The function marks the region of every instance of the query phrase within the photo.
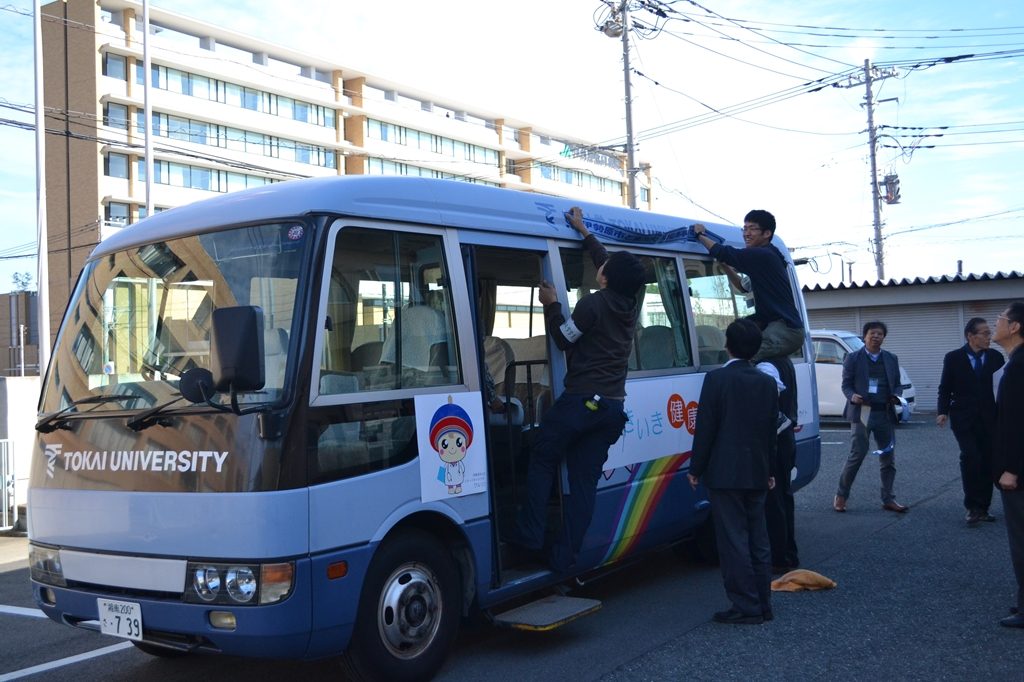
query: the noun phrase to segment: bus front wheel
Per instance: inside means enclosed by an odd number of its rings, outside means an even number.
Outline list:
[[[430,534],[409,530],[385,541],[371,562],[363,588],[350,652],[346,657],[347,665],[361,676],[371,679],[418,680],[431,678],[441,666],[457,631],[461,609],[458,569],[450,553]]]

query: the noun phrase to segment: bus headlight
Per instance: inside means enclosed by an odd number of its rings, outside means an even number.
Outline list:
[[[218,568],[214,566],[198,566],[193,573],[193,586],[194,592],[203,602],[211,602],[216,599],[221,587],[221,580]]]
[[[228,593],[235,601],[242,603],[247,603],[252,599],[256,592],[257,588],[257,581],[252,569],[246,566],[232,566],[227,570],[225,582]]]
[[[59,549],[45,547],[31,544],[29,550],[29,562],[31,579],[37,582],[64,587],[66,583],[63,573]]]
[[[187,602],[205,604],[245,606],[273,604],[281,601],[288,597],[294,586],[295,567],[293,562],[266,564],[251,563],[243,564],[212,562],[188,562],[187,569],[188,583],[185,587],[184,598]]]

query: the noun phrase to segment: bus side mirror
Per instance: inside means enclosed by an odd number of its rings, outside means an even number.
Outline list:
[[[256,306],[238,306],[215,309],[212,314],[211,341],[211,367],[215,389],[219,391],[245,392],[262,389],[265,383],[264,356],[263,310]]]

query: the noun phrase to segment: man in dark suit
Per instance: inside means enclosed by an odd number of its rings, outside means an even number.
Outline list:
[[[1011,558],[1018,587],[1016,603],[1011,609],[1011,615],[1000,620],[1000,624],[1006,627],[1024,628],[1024,483],[1019,479],[1024,472],[1024,301],[1013,302],[997,319],[993,340],[1007,352],[1009,358],[998,381],[996,430],[994,435],[993,468],[994,478],[1000,489],[1008,537]]]
[[[887,326],[878,320],[865,323],[862,331],[864,347],[847,355],[843,363],[842,390],[847,399],[844,416],[851,424],[851,451],[840,478],[834,502],[835,511],[844,513],[853,482],[868,450],[870,436],[874,437],[880,462],[881,496],[883,509],[904,514],[909,508],[896,502],[893,487],[896,472],[894,458],[896,416],[894,407],[902,393],[898,360],[895,355],[880,349],[887,334]]]
[[[984,318],[975,317],[968,322],[964,329],[965,345],[945,355],[938,391],[937,426],[944,427],[948,419],[960,449],[960,466],[967,526],[975,526],[981,521],[996,521],[989,511],[993,489],[991,478],[991,451],[996,412],[992,376],[1006,362],[997,350],[989,348],[992,333]]]
[[[771,555],[765,519],[765,501],[768,490],[775,485],[771,473],[774,466],[778,409],[778,391],[774,379],[756,369],[749,361],[759,349],[762,336],[758,326],[748,319],[739,319],[730,324],[726,331],[726,348],[732,359],[725,366],[706,375],[700,395],[692,455],[688,480],[695,489],[701,481],[708,489],[723,580],[732,608],[713,614],[716,622],[743,624],[758,624],[773,618],[771,606]]]

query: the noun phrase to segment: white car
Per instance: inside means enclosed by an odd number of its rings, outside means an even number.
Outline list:
[[[821,418],[842,418],[846,400],[841,388],[843,362],[847,354],[863,347],[863,340],[851,331],[819,329],[810,331],[815,357],[815,370],[818,396],[819,414]],[[896,408],[897,415],[905,422],[914,408],[916,392],[911,380],[901,365],[900,376],[903,401]]]

